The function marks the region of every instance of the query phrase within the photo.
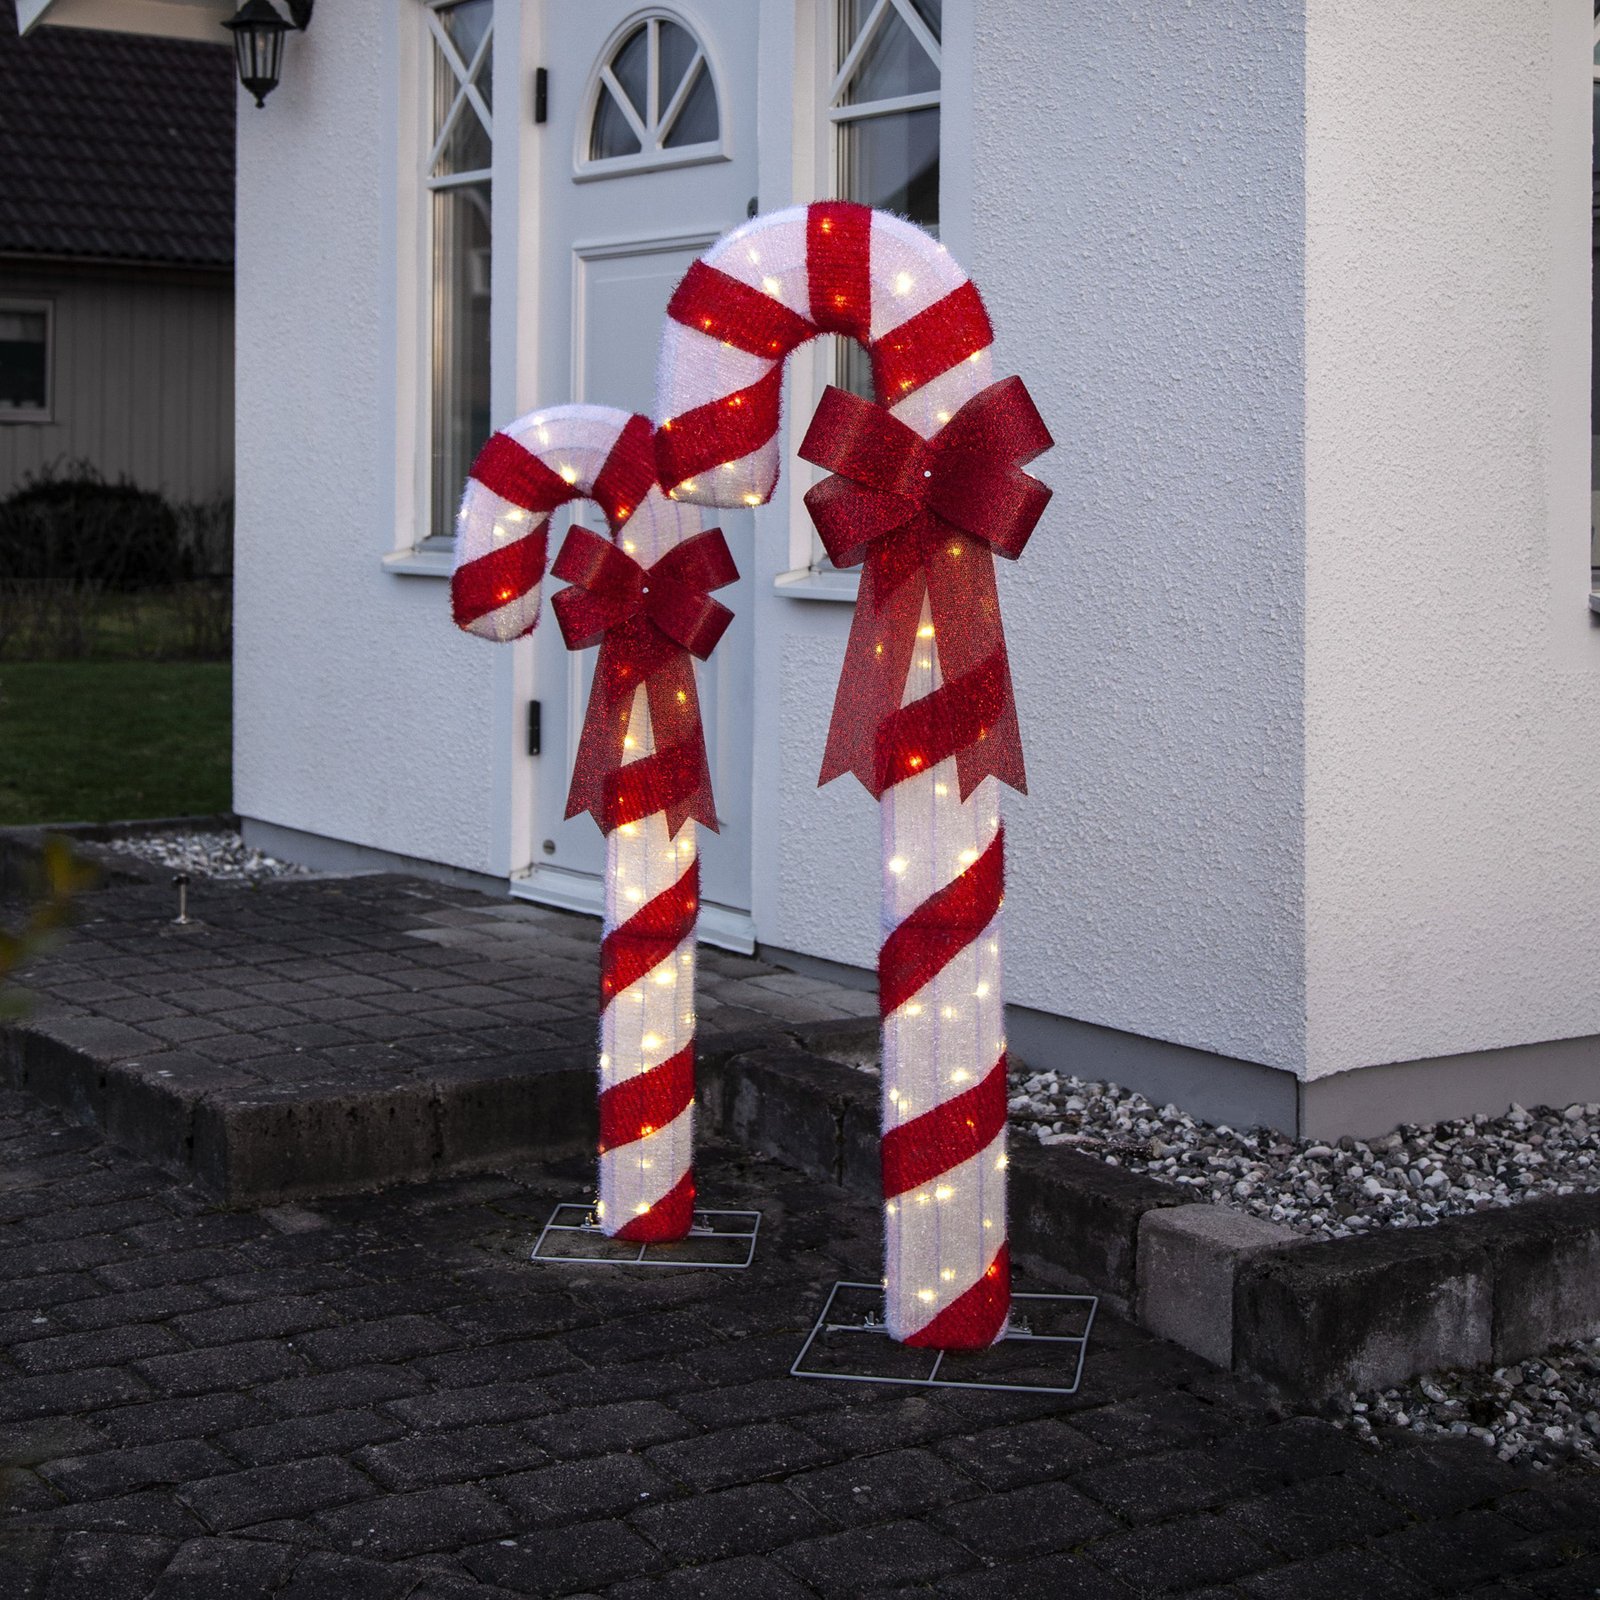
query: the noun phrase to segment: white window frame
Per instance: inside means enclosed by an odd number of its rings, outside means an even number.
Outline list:
[[[425,357],[420,386],[421,409],[422,479],[419,498],[416,551],[448,561],[454,534],[434,527],[433,453],[437,376],[434,364],[435,275],[433,195],[449,188],[488,184],[493,208],[493,163],[488,167],[438,177],[433,171],[461,115],[477,114],[494,148],[493,114],[475,82],[486,54],[494,49],[497,18],[494,14],[472,61],[464,61],[439,17],[459,0],[423,0],[424,27],[421,114],[421,128],[430,129],[438,64],[430,45],[437,45],[457,79],[457,91],[442,129],[422,154],[419,171],[422,204],[420,217],[422,284],[419,307]]]
[[[827,103],[832,133],[831,165],[834,176],[834,193],[841,195],[845,181],[843,128],[849,123],[896,112],[942,108],[944,71],[941,41],[933,37],[910,0],[877,0],[848,54],[830,80]],[[843,99],[868,47],[891,13],[897,13],[940,72],[940,87],[935,90],[874,101],[845,104]],[[842,7],[834,3],[828,32],[829,62],[838,59],[838,31]]]
[[[1600,463],[1593,459],[1600,451],[1594,440],[1600,437],[1600,416],[1591,416],[1591,493],[1591,534],[1590,605],[1592,611],[1600,612],[1600,487],[1594,487],[1600,477]],[[1596,90],[1600,91],[1600,49],[1600,0],[1596,0],[1592,39],[1592,75]],[[1600,232],[1600,221],[1592,216],[1590,228]],[[1600,306],[1591,306],[1592,315],[1600,313]],[[1600,150],[1593,155],[1600,166]]]
[[[573,177],[580,182],[730,160],[728,102],[719,65],[707,31],[679,9],[653,5],[629,15],[609,35],[597,57],[586,86],[574,132]],[[663,144],[698,75],[695,64],[710,84],[718,112],[718,139],[674,148]],[[696,47],[696,55],[667,106],[658,106],[658,25],[665,20],[688,32]],[[639,153],[605,158],[589,156],[595,116],[604,90],[608,90],[641,144]],[[610,69],[619,47],[642,25],[649,29],[646,78],[648,103],[642,117]]]
[[[17,406],[0,403],[0,424],[40,424],[54,421],[55,396],[54,375],[55,340],[54,301],[46,298],[0,296],[0,312],[44,313],[45,320],[45,397],[43,406]]]

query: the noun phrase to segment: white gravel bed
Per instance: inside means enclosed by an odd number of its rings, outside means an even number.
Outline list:
[[[1050,1072],[1023,1072],[1013,1076],[1009,1106],[1013,1125],[1047,1145],[1069,1145],[1108,1163],[1151,1175],[1193,1192],[1194,1199],[1221,1203],[1316,1237],[1343,1237],[1375,1228],[1425,1226],[1443,1217],[1514,1204],[1522,1198],[1600,1188],[1600,1103],[1578,1104],[1562,1109],[1513,1107],[1502,1117],[1477,1116],[1420,1127],[1407,1125],[1374,1140],[1298,1141],[1273,1131],[1208,1124],[1170,1105],[1157,1108],[1131,1089]]]
[[[1592,1340],[1505,1367],[1434,1374],[1380,1393],[1348,1394],[1334,1402],[1335,1421],[1367,1441],[1383,1444],[1387,1430],[1404,1429],[1422,1435],[1446,1434],[1476,1437],[1505,1461],[1520,1460],[1542,1468],[1574,1462],[1600,1471],[1600,1340]]]
[[[196,877],[228,882],[255,882],[263,879],[307,873],[307,869],[245,846],[240,833],[229,830],[165,834],[136,835],[106,841],[106,847]]]

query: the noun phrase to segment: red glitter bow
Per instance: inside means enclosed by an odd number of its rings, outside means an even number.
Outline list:
[[[734,616],[707,592],[737,581],[737,573],[720,530],[713,527],[677,545],[647,570],[604,537],[574,525],[550,571],[573,586],[553,595],[552,605],[567,646],[575,650],[601,644],[566,809],[568,818],[589,810],[605,833],[657,811],[667,812],[669,832],[675,834],[689,816],[714,831],[718,830],[691,657],[707,658]],[[624,760],[631,715],[640,685],[646,690],[654,752],[636,760]]]
[[[1023,759],[993,567],[993,552],[1014,560],[1021,553],[1052,492],[1021,467],[1054,444],[1020,377],[994,383],[967,402],[932,440],[925,440],[884,408],[830,386],[799,449],[802,457],[836,473],[808,491],[804,499],[834,565],[865,564],[819,783],[852,771],[874,796],[954,754],[962,799],[988,774],[1026,793]],[[927,599],[942,681],[933,694],[901,706]]]

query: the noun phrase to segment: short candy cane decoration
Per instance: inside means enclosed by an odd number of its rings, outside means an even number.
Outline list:
[[[893,1338],[942,1350],[981,1348],[1003,1335],[1010,1300],[1005,1197],[1006,1060],[1000,974],[1000,912],[1004,874],[999,782],[1025,789],[1022,757],[991,556],[1018,556],[1050,494],[1021,468],[1052,443],[1019,378],[992,385],[991,327],[975,287],[938,243],[908,222],[858,205],[828,202],[771,214],[729,234],[692,267],[670,302],[660,375],[657,476],[675,498],[722,506],[762,503],[776,487],[782,365],[790,351],[821,332],[851,335],[870,352],[878,406],[830,388],[801,452],[836,473],[805,497],[835,564],[865,564],[820,782],[850,771],[882,802],[884,931],[878,964],[883,1041],[882,1165],[886,1206],[886,1315]]]
[[[732,617],[709,593],[737,576],[719,530],[700,531],[698,511],[667,499],[657,485],[649,419],[604,407],[568,405],[530,414],[492,436],[475,462],[458,517],[452,599],[457,625],[492,640],[519,638],[538,623],[549,514],[562,503],[589,498],[605,513],[611,541],[574,526],[550,571],[571,583],[552,602],[569,648],[601,645],[566,813],[591,812],[606,836],[605,912],[600,985],[600,1155],[598,1216],[606,1234],[636,1241],[681,1239],[691,1226],[695,1191],[692,1168],[695,1037],[695,927],[699,896],[695,820],[716,827],[691,656],[706,657]]]

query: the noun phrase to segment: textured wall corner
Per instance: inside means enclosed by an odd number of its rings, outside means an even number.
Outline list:
[[[1591,13],[1564,0],[1460,0],[1446,8],[1371,0],[1322,0],[1307,7],[1306,495],[1307,499],[1307,893],[1310,1074],[1600,1033],[1600,857],[1593,848],[1600,752],[1593,735],[1600,698],[1600,635],[1588,611],[1588,395]]]

